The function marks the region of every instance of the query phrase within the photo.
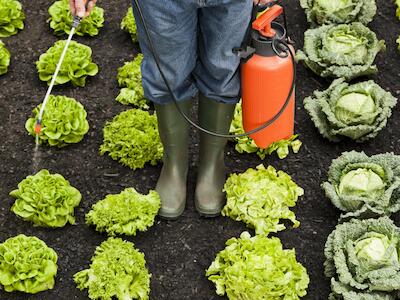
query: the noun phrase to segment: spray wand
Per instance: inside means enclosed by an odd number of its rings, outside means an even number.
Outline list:
[[[78,16],[74,16],[73,18],[72,27],[67,40],[57,65],[50,84],[47,91],[44,99],[42,103],[38,118],[36,122],[34,130],[37,136],[41,133],[42,127],[42,119],[46,105],[54,85],[62,64],[67,51],[70,44],[73,36],[82,19]]]

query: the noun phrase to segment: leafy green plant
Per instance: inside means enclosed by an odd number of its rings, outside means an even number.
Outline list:
[[[328,173],[328,181],[323,183],[322,187],[325,191],[326,195],[332,202],[335,206],[343,212],[342,218],[355,217],[363,218],[367,217],[383,215],[389,215],[400,210],[400,156],[390,153],[374,155],[369,157],[363,152],[352,151],[343,153],[341,156],[333,160]]]
[[[27,221],[33,222],[34,226],[54,227],[62,227],[68,223],[75,224],[74,210],[79,204],[81,200],[81,194],[76,188],[72,187],[68,181],[61,175],[57,174],[52,174],[47,170],[43,169],[35,175],[29,176],[18,184],[18,189],[12,191],[10,195],[16,199],[11,209],[16,215]]]
[[[253,139],[248,136],[240,137],[235,139],[236,144],[235,146],[235,150],[240,153],[256,153],[261,159],[265,159],[266,156],[276,152],[279,158],[282,159],[286,158],[289,154],[290,147],[294,153],[298,153],[303,142],[297,139],[298,135],[294,135],[288,139],[283,139],[279,141],[272,143],[269,147],[265,149],[259,148],[256,144]],[[243,127],[242,118],[242,107],[241,102],[236,105],[233,119],[231,124],[230,131],[231,134],[241,134],[245,132]]]
[[[149,109],[148,102],[144,95],[144,91],[142,85],[141,65],[143,58],[143,54],[138,54],[133,61],[127,62],[123,66],[118,69],[118,74],[117,78],[119,86],[123,87],[120,92],[116,99],[119,102],[125,105],[131,104],[143,109]]]
[[[144,254],[138,251],[131,242],[125,241],[119,238],[110,238],[97,247],[90,268],[79,272],[74,275],[74,280],[80,290],[88,289],[89,299],[111,299],[126,300],[131,299],[148,300],[150,291],[150,280],[151,276],[147,269]]]
[[[372,80],[349,85],[344,79],[336,79],[326,91],[315,91],[314,96],[305,98],[304,105],[320,133],[326,138],[336,143],[346,137],[350,138],[358,142],[362,142],[375,137],[386,125],[388,119],[392,113],[392,108],[397,104],[397,99],[383,89]]]
[[[0,38],[4,37],[8,37],[18,33],[18,30],[22,30],[24,27],[24,22],[25,16],[20,2],[16,0],[0,0]]]
[[[10,53],[7,49],[2,41],[0,39],[0,75],[7,73],[9,65],[10,65]]]
[[[289,207],[294,207],[297,201],[298,197],[303,195],[304,191],[292,181],[291,177],[283,171],[276,171],[271,165],[267,169],[262,165],[258,165],[255,170],[251,168],[241,174],[231,174],[225,183],[224,190],[227,195],[227,202],[222,211],[222,216],[228,216],[237,221],[243,221],[250,227],[255,229],[256,234],[267,234],[271,232],[277,232],[285,229],[285,225],[279,223],[281,219],[287,219],[293,222],[293,227],[298,227],[300,223],[296,219],[294,212],[290,211]]]
[[[80,142],[89,129],[89,125],[87,119],[87,114],[83,105],[74,99],[63,96],[58,96],[50,95],[42,119],[42,130],[39,136],[39,143],[43,143],[52,146],[63,147],[72,144]],[[27,120],[25,127],[29,134],[36,137],[35,129],[35,125],[39,116],[42,103],[33,110],[33,116]]]
[[[363,220],[353,219],[349,222],[337,225],[336,229],[330,234],[325,246],[325,273],[327,277],[331,278],[331,286],[332,292],[329,299],[362,300],[392,300],[399,299],[400,295],[400,263],[399,259],[400,247],[400,230],[388,217],[384,217],[377,219],[369,219]]]
[[[55,282],[54,278],[57,272],[57,255],[55,251],[47,246],[43,241],[35,237],[29,237],[22,234],[8,239],[4,242],[0,244],[0,284],[4,286],[4,291],[9,292],[18,291],[33,294],[53,288]]]
[[[110,235],[122,234],[131,235],[136,235],[136,231],[146,231],[148,227],[153,226],[155,218],[161,205],[160,197],[156,191],[150,191],[148,195],[143,195],[139,193],[133,188],[128,188],[116,195],[107,195],[106,198],[98,202],[92,206],[92,210],[86,214],[86,223],[90,225],[95,225],[97,231],[106,232]]]
[[[299,50],[296,55],[297,61],[304,61],[304,64],[314,72],[322,77],[333,77],[338,78],[343,77],[349,80],[361,76],[375,74],[378,68],[373,64],[376,56],[379,52],[386,49],[385,42],[382,40],[378,41],[375,33],[359,22],[349,24],[333,25],[324,25],[314,29],[310,29],[305,32],[304,45],[303,51]]]
[[[143,111],[139,109],[130,109],[119,114],[110,122],[108,122],[103,130],[104,138],[103,143],[100,148],[100,152],[102,155],[108,152],[111,158],[118,161],[124,165],[129,167],[134,170],[138,168],[143,168],[146,162],[154,165],[163,158],[163,149],[158,132],[157,125],[157,119],[155,115],[150,115],[147,111]]]
[[[248,232],[243,232],[239,238],[231,238],[226,243],[226,248],[217,254],[216,258],[206,272],[208,279],[214,283],[216,287],[216,293],[221,296],[226,295],[231,300],[255,299],[260,300],[276,300],[281,299],[294,300],[299,299],[307,294],[307,289],[309,282],[309,278],[306,270],[296,259],[295,250],[283,250],[280,240],[276,237],[268,238],[264,236],[257,236],[251,237]]]
[[[72,26],[73,17],[70,11],[69,4],[69,0],[60,0],[54,2],[50,7],[48,11],[50,15],[48,22],[50,22],[50,26],[54,31],[55,35],[69,34],[71,30]],[[103,27],[104,21],[104,10],[96,5],[90,15],[82,20],[75,32],[75,34],[81,36],[85,35],[94,36],[98,35],[100,27]]]
[[[300,0],[300,5],[306,11],[307,19],[312,25],[339,24],[356,22],[360,22],[364,24],[371,22],[376,13],[377,8],[374,0]]]
[[[121,29],[124,30],[125,30],[131,35],[132,41],[137,42],[138,40],[137,33],[137,29],[136,22],[134,16],[132,7],[130,7],[127,12],[124,18],[122,19],[121,24]]]
[[[87,76],[95,76],[98,72],[98,66],[92,62],[92,52],[91,48],[87,46],[74,41],[71,41],[59,73],[55,81],[55,85],[63,84],[71,81],[74,86],[85,86]],[[49,85],[66,42],[66,40],[61,40],[56,42],[53,46],[48,49],[46,53],[42,54],[36,64],[40,80],[46,81]]]

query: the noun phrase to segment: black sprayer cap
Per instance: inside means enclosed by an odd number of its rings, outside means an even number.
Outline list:
[[[251,34],[252,40],[252,45],[255,49],[255,53],[262,56],[273,56],[277,55],[273,48],[273,40],[276,39],[284,41],[286,37],[286,31],[284,27],[280,24],[276,22],[272,22],[272,27],[276,33],[274,37],[273,38],[269,38],[261,35],[257,30],[253,30]]]

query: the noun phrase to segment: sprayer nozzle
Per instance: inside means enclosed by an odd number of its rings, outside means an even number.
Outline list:
[[[39,121],[35,124],[34,131],[37,135],[41,133],[42,127],[41,123]]]

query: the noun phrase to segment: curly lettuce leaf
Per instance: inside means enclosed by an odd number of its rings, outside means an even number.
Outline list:
[[[371,22],[376,13],[377,9],[375,0],[300,0],[300,4],[306,13],[308,22],[315,26],[321,25],[340,24],[358,22],[365,24],[365,25]]]
[[[397,103],[397,99],[393,97],[391,93],[384,90],[372,80],[361,82],[354,84],[347,84],[343,78],[335,80],[327,90],[323,91],[315,91],[313,96],[304,99],[304,106],[321,135],[333,142],[337,142],[347,137],[358,142],[363,142],[376,137],[381,130],[385,127],[394,107]]]
[[[333,160],[328,173],[328,181],[323,183],[322,186],[327,196],[337,208],[343,212],[340,218],[345,218],[356,217],[360,218],[373,217],[384,215],[390,215],[400,210],[400,156],[390,153],[374,155],[369,157],[363,152],[350,151],[352,152],[345,152],[339,157]]]
[[[146,162],[155,165],[162,159],[163,153],[163,148],[160,139],[157,126],[157,119],[155,115],[150,115],[147,111],[143,111],[139,109],[130,109],[116,116],[112,121],[107,123],[103,130],[104,138],[103,143],[100,148],[100,152],[103,156],[107,152],[111,158],[118,161],[124,165],[129,167],[134,170],[138,168],[143,168]]]
[[[148,195],[139,194],[134,188],[128,188],[116,195],[107,195],[106,198],[98,202],[92,206],[92,210],[86,214],[86,223],[90,225],[95,225],[97,231],[104,232],[112,236],[117,234],[136,235],[136,231],[145,231],[154,224],[155,218],[161,205],[160,197],[156,191],[150,191]]]
[[[18,30],[22,30],[24,28],[24,24],[25,16],[20,2],[16,0],[0,0],[0,38],[4,37],[8,37],[14,35],[18,33]]]
[[[358,22],[349,24],[333,25],[324,25],[314,29],[310,29],[305,32],[304,43],[304,49],[297,51],[296,58],[297,61],[303,61],[305,65],[318,75],[322,77],[331,77],[338,78],[342,77],[348,80],[358,77],[377,73],[377,68],[374,62],[376,55],[381,51],[386,49],[385,42],[377,39],[376,34],[367,27]]]
[[[271,232],[277,232],[285,229],[285,225],[280,223],[280,219],[287,219],[293,222],[293,227],[298,227],[300,223],[296,219],[294,212],[290,211],[290,208],[295,206],[299,196],[304,194],[303,189],[296,185],[288,174],[282,171],[276,171],[271,165],[266,169],[263,165],[259,165],[255,170],[251,168],[241,174],[231,174],[224,185],[224,190],[227,195],[227,202],[222,211],[222,216],[227,216],[237,221],[243,221],[251,228],[255,229],[256,234],[262,234],[266,235]]]
[[[127,12],[124,18],[122,19],[121,24],[121,29],[127,31],[131,36],[133,42],[137,42],[138,40],[137,33],[137,29],[136,22],[134,16],[132,7],[130,7]]]
[[[332,293],[329,299],[354,299],[359,300],[368,299],[391,300],[397,299],[400,294],[400,263],[399,259],[400,247],[400,229],[387,217],[383,217],[378,219],[369,219],[363,220],[353,219],[349,222],[337,225],[336,229],[329,235],[325,247],[325,273],[327,277],[331,278],[331,285]]]
[[[0,75],[7,73],[9,65],[10,65],[10,53],[7,49],[2,41],[0,39]]]
[[[0,244],[0,283],[6,292],[18,291],[33,294],[54,288],[55,278],[57,271],[57,255],[55,251],[47,246],[43,241],[35,237],[21,234],[8,239],[4,242]]]
[[[18,184],[18,189],[11,191],[10,195],[16,199],[11,209],[16,215],[27,221],[31,222],[36,226],[50,227],[55,228],[64,226],[68,223],[75,224],[74,210],[79,204],[81,200],[81,194],[76,188],[72,187],[68,181],[61,175],[57,174],[52,174],[47,170],[43,169],[35,175],[29,176]]]
[[[236,143],[235,150],[240,153],[256,153],[261,159],[265,159],[266,156],[276,152],[279,158],[282,159],[286,158],[289,154],[290,147],[294,153],[298,153],[303,142],[297,139],[298,135],[294,135],[288,139],[283,139],[279,141],[273,143],[265,149],[259,148],[254,141],[254,140],[247,136],[236,138],[234,139]],[[230,134],[241,134],[245,132],[243,127],[242,120],[242,106],[240,101],[235,108],[234,117],[231,124],[230,129]]]
[[[50,23],[50,27],[54,30],[54,34],[59,36],[70,33],[72,26],[73,17],[70,11],[69,0],[60,0],[54,2],[50,7],[48,11],[50,15],[48,22]],[[76,35],[83,36],[85,35],[94,36],[98,35],[100,28],[104,26],[104,10],[97,6],[95,6],[89,16],[83,19],[80,23],[75,32]]]
[[[85,86],[87,76],[95,76],[98,72],[98,66],[92,62],[92,52],[91,48],[87,46],[74,41],[71,41],[59,73],[55,81],[55,85],[64,84],[70,81],[74,86],[78,86],[82,87]],[[42,54],[36,64],[40,80],[45,81],[50,84],[60,57],[65,45],[66,40],[61,40],[56,42],[53,46],[48,49],[46,53]]]
[[[89,129],[89,125],[87,119],[87,113],[83,105],[74,99],[63,96],[58,96],[50,95],[43,114],[42,120],[42,129],[38,139],[40,144],[47,144],[50,146],[63,147],[72,144],[80,142]],[[39,104],[33,111],[33,116],[27,120],[25,127],[30,135],[36,137],[35,127],[40,111],[42,104]]]
[[[88,289],[89,299],[112,299],[125,300],[129,299],[148,300],[150,291],[150,280],[151,276],[147,269],[144,254],[135,249],[134,244],[119,238],[110,238],[96,248],[95,254],[92,258],[92,262],[89,269],[82,270],[74,275],[74,280],[80,290]]]
[[[248,232],[243,232],[239,238],[231,238],[226,243],[226,248],[217,254],[215,259],[206,272],[208,279],[214,283],[216,287],[216,293],[221,296],[226,294],[229,299],[234,300],[250,299],[265,300],[279,299],[296,300],[306,295],[309,282],[309,277],[306,270],[296,259],[295,250],[284,250],[279,239],[275,237],[269,238],[262,236],[257,236],[251,237]]]

